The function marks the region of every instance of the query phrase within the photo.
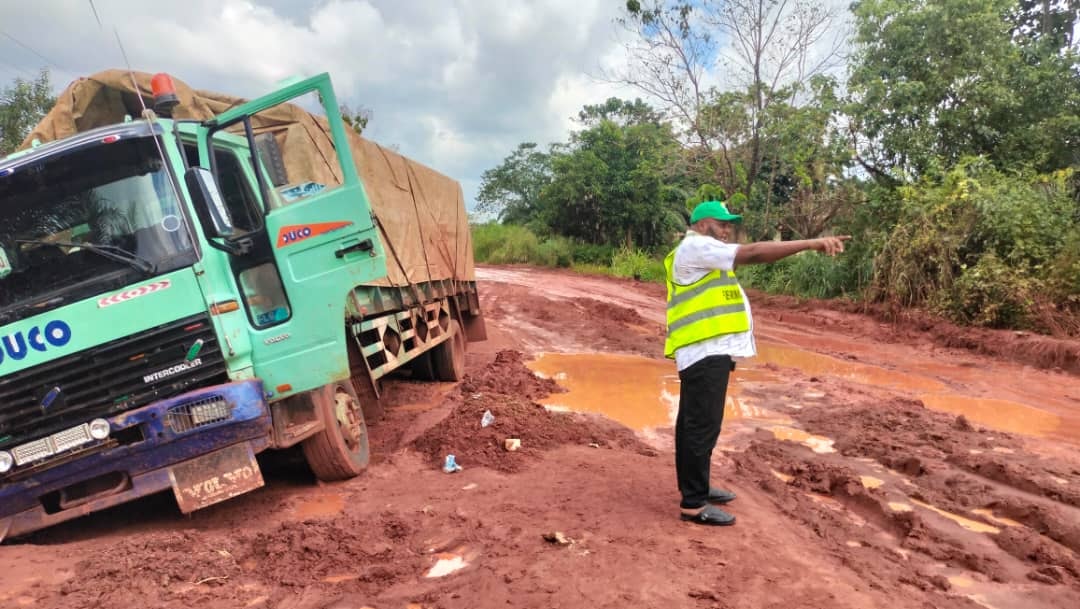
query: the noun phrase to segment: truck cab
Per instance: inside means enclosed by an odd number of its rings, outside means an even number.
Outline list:
[[[325,480],[357,476],[368,463],[365,411],[374,412],[381,376],[406,364],[424,363],[449,381],[463,373],[466,328],[479,316],[474,281],[386,286],[388,243],[360,179],[329,76],[324,73],[205,119],[170,119],[148,111],[141,118],[96,128],[0,159],[0,538],[19,535],[153,493],[172,489],[182,512],[190,512],[262,486],[256,453],[301,444],[314,473]],[[288,181],[276,141],[256,133],[255,116],[309,93],[321,102],[335,155],[336,184]],[[157,108],[169,114],[171,80],[155,78],[155,96],[167,102]]]

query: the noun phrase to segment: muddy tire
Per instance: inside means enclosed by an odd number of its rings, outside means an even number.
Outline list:
[[[450,327],[451,337],[436,347],[431,351],[432,366],[437,380],[450,382],[462,380],[465,372],[466,354],[466,344],[467,340],[461,327],[457,320],[452,320]]]
[[[432,352],[428,351],[419,355],[408,365],[411,372],[411,377],[416,380],[423,381],[433,381],[437,379],[432,360]]]
[[[327,385],[310,393],[315,405],[315,412],[325,424],[324,430],[305,440],[302,445],[303,452],[310,467],[318,479],[324,481],[342,480],[357,476],[367,467],[369,460],[369,449],[368,436],[362,408],[350,380]]]

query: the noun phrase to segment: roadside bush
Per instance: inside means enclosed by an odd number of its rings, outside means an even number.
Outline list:
[[[591,244],[578,242],[572,246],[572,258],[575,263],[602,265],[609,265],[611,262],[616,251],[614,247],[604,244]]]
[[[654,258],[642,250],[629,248],[624,246],[615,253],[611,260],[611,269],[615,276],[638,279],[643,281],[660,282],[665,281],[665,270],[662,261]]]
[[[782,293],[808,298],[824,299],[850,295],[849,289],[851,269],[843,260],[822,255],[816,252],[806,252],[780,260],[772,264],[758,265],[746,265],[737,270],[742,285],[773,293]]]
[[[969,325],[1000,328],[1023,328],[1029,325],[1028,313],[1034,303],[1033,296],[1037,283],[1003,262],[994,253],[985,253],[974,267],[964,269],[950,292],[940,292],[937,296],[936,308],[957,322]]]
[[[871,299],[890,302],[895,306],[928,306],[961,323],[995,327],[1032,327],[1044,331],[1055,331],[1061,325],[1034,318],[1058,315],[1057,303],[1075,301],[1075,290],[1080,282],[1080,248],[1075,201],[1070,197],[1072,170],[1046,175],[1001,172],[979,159],[967,159],[942,175],[923,179],[918,185],[898,188],[900,212],[874,263],[874,273],[868,295]]]
[[[537,254],[542,263],[547,266],[553,266],[561,268],[567,268],[571,267],[574,261],[573,252],[573,245],[570,239],[555,236],[547,239],[540,243]]]
[[[478,262],[496,264],[520,264],[525,263],[544,264],[539,239],[531,231],[521,226],[490,223],[471,227],[474,244],[474,256]]]

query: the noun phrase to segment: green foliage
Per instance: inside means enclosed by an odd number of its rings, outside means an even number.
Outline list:
[[[555,236],[547,239],[540,243],[537,253],[538,257],[542,260],[545,265],[563,268],[568,268],[572,266],[574,260],[573,253],[574,249],[572,241],[564,237]]]
[[[1047,277],[1047,285],[1052,302],[1059,303],[1063,307],[1075,310],[1080,310],[1080,227],[1075,226],[1067,236],[1061,249],[1048,266]]]
[[[371,120],[372,114],[371,110],[366,108],[360,108],[354,111],[348,104],[342,103],[339,107],[339,111],[345,124],[360,136]]]
[[[624,247],[618,250],[606,245],[584,244],[559,236],[541,238],[524,226],[489,223],[471,225],[474,245],[474,256],[477,262],[492,264],[528,264],[548,267],[571,268],[582,272],[640,279],[646,281],[664,281],[663,263],[643,251]]]
[[[525,223],[538,220],[541,213],[540,204],[540,193],[551,181],[551,156],[539,150],[536,143],[526,142],[521,144],[498,166],[483,173],[477,198],[477,211],[483,214],[493,214],[503,221],[510,223]]]
[[[523,264],[527,263],[545,265],[547,261],[542,257],[540,240],[529,230],[521,226],[490,223],[472,226],[472,233],[474,244],[474,255],[477,261],[495,264]]]
[[[611,261],[611,268],[614,275],[620,277],[631,278],[644,281],[661,282],[665,281],[665,271],[663,262],[652,257],[642,250],[634,249],[624,246],[615,253]]]
[[[5,87],[0,93],[0,157],[14,152],[55,103],[48,71],[43,69],[37,79],[29,81],[17,77],[12,85]]]
[[[1027,327],[1031,321],[1028,316],[1034,301],[1033,297],[1038,282],[1005,263],[992,253],[987,253],[979,258],[975,266],[963,270],[950,291],[936,294],[937,308],[946,312],[955,320],[970,325],[990,327]]]
[[[579,243],[572,245],[572,260],[576,263],[603,265],[609,265],[617,249],[612,246],[604,244]]]
[[[1051,171],[1080,162],[1080,64],[1075,48],[1070,48],[1062,36],[1035,37],[1017,34],[1022,22],[1043,21],[1040,12],[1050,4],[1029,5],[1026,15],[1016,18],[1017,0],[939,0],[913,3],[907,0],[861,0],[852,5],[857,24],[856,51],[848,85],[853,94],[851,112],[855,127],[865,138],[862,152],[879,172],[898,178],[944,171],[966,156],[984,156],[999,167],[1030,166],[1040,171]]]
[[[852,284],[851,269],[845,260],[827,256],[814,252],[805,252],[768,265],[746,265],[738,269],[738,276],[744,285],[768,292],[789,294],[807,298],[815,298],[819,299],[854,296],[849,288]]]
[[[648,248],[671,242],[685,224],[680,191],[667,183],[666,176],[676,157],[677,146],[669,124],[657,122],[657,115],[641,102],[628,103],[610,99],[603,107],[586,107],[581,116],[586,128],[573,134],[568,144],[557,147],[551,158],[551,181],[541,192],[542,217],[553,231],[588,243],[613,245],[622,244]]]
[[[729,210],[734,212],[734,203],[727,201],[726,191],[720,185],[706,183],[699,186],[693,195],[686,198],[685,203],[685,207],[688,219],[696,205],[706,201],[720,201],[729,203]]]
[[[1030,317],[1032,302],[1057,291],[1057,298],[1068,298],[1067,292],[1076,280],[1073,254],[1078,226],[1075,201],[1070,197],[1071,170],[1048,175],[1005,174],[980,159],[968,159],[940,177],[922,179],[917,185],[898,188],[902,203],[898,221],[884,242],[876,261],[870,296],[875,299],[891,301],[902,306],[930,306],[963,323],[1000,327],[1031,325],[1037,321]]]

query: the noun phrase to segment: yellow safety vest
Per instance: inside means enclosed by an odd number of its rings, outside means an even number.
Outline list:
[[[750,329],[750,322],[742,292],[734,271],[713,270],[696,282],[686,285],[675,284],[673,272],[674,250],[665,259],[667,294],[667,337],[665,343],[665,356],[672,359],[676,350],[682,347],[721,335],[745,332]]]

